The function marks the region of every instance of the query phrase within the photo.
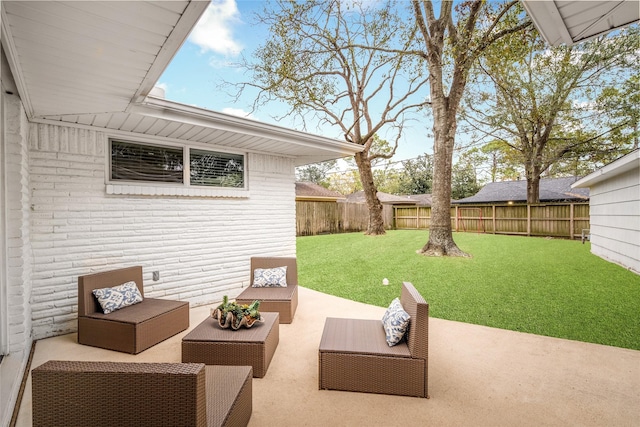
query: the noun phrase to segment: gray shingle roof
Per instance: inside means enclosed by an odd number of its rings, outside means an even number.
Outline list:
[[[310,199],[314,198],[331,199],[344,199],[343,195],[339,193],[325,188],[317,184],[310,182],[296,182],[295,184],[296,198],[305,198]]]
[[[377,196],[381,203],[386,204],[405,204],[414,205],[416,204],[416,200],[410,198],[410,196],[399,196],[378,191]],[[361,190],[346,196],[346,202],[351,203],[366,203],[364,192]]]
[[[526,203],[527,197],[527,183],[525,179],[518,181],[507,181],[490,183],[484,186],[476,195],[455,201],[453,203],[466,204],[476,203],[515,202]],[[540,179],[540,202],[563,201],[585,201],[589,200],[589,193],[588,189],[576,188],[572,190],[571,185],[579,179],[576,177],[567,177],[563,178]]]
[[[417,205],[426,206],[431,206],[432,202],[432,195],[430,194],[420,194],[416,195],[410,195],[406,197],[408,197],[412,200],[415,200]]]

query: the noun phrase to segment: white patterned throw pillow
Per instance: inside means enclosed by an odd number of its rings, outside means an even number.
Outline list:
[[[103,310],[103,314],[108,314],[114,311],[143,301],[143,298],[134,280],[115,287],[109,288],[96,289],[92,291]]]
[[[283,266],[284,267],[268,268],[265,269],[259,268],[254,269],[253,287],[287,287],[286,277],[287,267]]]
[[[386,311],[382,319],[383,328],[384,328],[386,336],[386,340],[389,346],[393,346],[399,343],[402,339],[409,325],[410,316],[403,308],[399,299],[395,298]]]

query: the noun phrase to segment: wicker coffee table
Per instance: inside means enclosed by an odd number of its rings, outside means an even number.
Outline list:
[[[223,365],[252,366],[254,377],[260,378],[264,377],[279,342],[279,313],[264,312],[260,314],[265,321],[254,324],[251,328],[242,328],[236,331],[220,328],[215,319],[209,317],[182,338],[182,363],[203,363],[207,365]]]

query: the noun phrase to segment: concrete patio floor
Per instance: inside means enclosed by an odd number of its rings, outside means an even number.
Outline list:
[[[280,342],[265,378],[253,379],[253,412],[249,426],[408,426],[640,426],[640,351],[545,337],[431,318],[429,336],[429,399],[334,391],[318,390],[318,347],[326,317],[381,318],[385,309],[345,300],[301,287],[297,313],[292,325],[280,325]],[[40,340],[36,345],[31,368],[36,367],[48,360],[97,360],[151,362],[181,362],[181,338],[189,331],[185,331],[137,355],[130,355],[76,344],[76,333]],[[31,381],[28,377],[16,426],[31,426]],[[210,306],[192,308],[190,314],[190,330],[209,314]]]

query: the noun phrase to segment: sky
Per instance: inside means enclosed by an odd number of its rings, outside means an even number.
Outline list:
[[[234,99],[234,88],[219,86],[223,82],[242,82],[251,80],[251,75],[234,65],[242,56],[251,57],[256,48],[268,37],[268,28],[256,24],[254,14],[261,11],[265,3],[259,0],[213,0],[188,38],[160,78],[157,85],[164,89],[166,99],[211,110],[250,118],[259,121],[298,130],[305,131],[300,122],[285,118],[279,122],[274,119],[274,115],[281,115],[288,110],[285,104],[272,104],[248,115],[256,94],[249,93],[239,100]],[[397,161],[414,158],[425,153],[432,154],[432,142],[426,135],[430,134],[431,120],[425,116],[424,121],[414,121],[405,125],[405,134],[400,141],[396,154],[391,161]],[[345,141],[337,128],[321,128],[307,126],[306,132]]]

